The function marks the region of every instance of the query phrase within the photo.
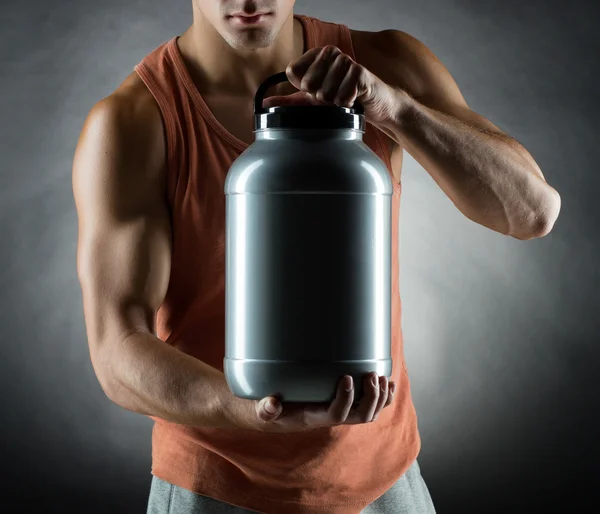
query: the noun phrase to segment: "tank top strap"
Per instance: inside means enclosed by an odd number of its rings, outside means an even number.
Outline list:
[[[354,51],[349,28],[345,25],[321,20],[313,17],[298,14],[297,17],[304,21],[307,29],[307,48],[322,47],[328,45],[333,45],[339,48],[343,52],[355,59]]]
[[[159,46],[133,68],[153,96],[157,103],[162,116],[166,142],[166,162],[167,168],[166,172],[167,192],[170,206],[174,198],[181,166],[181,156],[185,155],[185,142],[181,120],[186,108],[183,104],[187,101],[185,95],[173,93],[176,91],[181,92],[181,84],[171,54],[176,38],[173,38]]]

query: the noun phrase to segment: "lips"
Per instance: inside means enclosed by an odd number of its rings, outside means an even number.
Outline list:
[[[229,16],[234,17],[252,17],[269,14],[271,13],[267,12],[256,12],[252,13],[238,12],[239,13],[234,13]]]
[[[238,23],[246,25],[258,23],[266,19],[271,13],[266,12],[262,13],[255,13],[251,14],[243,13],[239,13],[231,15],[228,18]]]

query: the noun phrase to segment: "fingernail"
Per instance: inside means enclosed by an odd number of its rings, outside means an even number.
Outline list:
[[[265,402],[265,409],[268,413],[273,414],[275,414],[277,411],[277,405],[272,401],[274,400],[267,400],[269,401]]]
[[[377,375],[374,375],[372,378],[372,382],[374,386],[377,386],[378,384],[378,379]]]
[[[395,393],[396,389],[396,384],[394,383],[390,386],[390,390],[389,392],[393,395]]]
[[[352,376],[347,376],[345,384],[346,384],[345,391],[348,392],[352,391],[353,387],[353,380]]]

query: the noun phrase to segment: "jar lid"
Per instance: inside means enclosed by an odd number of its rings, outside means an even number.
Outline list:
[[[338,129],[351,129],[365,132],[365,121],[364,110],[361,104],[357,102],[350,108],[333,105],[308,105],[276,106],[266,109],[262,107],[265,93],[271,86],[288,80],[286,72],[280,72],[268,78],[259,86],[254,99],[254,130],[259,130],[275,128],[288,129],[315,129],[319,130]]]

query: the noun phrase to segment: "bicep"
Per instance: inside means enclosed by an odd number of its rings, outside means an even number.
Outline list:
[[[77,252],[77,269],[83,295],[85,321],[92,357],[105,341],[115,340],[128,331],[143,330],[154,332],[154,314],[165,297],[170,273],[171,229],[164,193],[160,152],[161,141],[153,141],[154,136],[150,130],[132,131],[126,119],[128,114],[119,110],[119,106],[96,106],[88,117],[78,144],[73,165],[73,188],[79,224]]]
[[[115,340],[127,332],[136,330],[154,332],[154,317],[166,294],[170,270],[170,228],[163,216],[148,214],[117,220],[109,216],[81,227],[78,240],[77,255],[78,274],[83,294],[85,320],[90,344],[96,345],[108,340]],[[102,216],[102,210],[96,209],[97,214]]]

